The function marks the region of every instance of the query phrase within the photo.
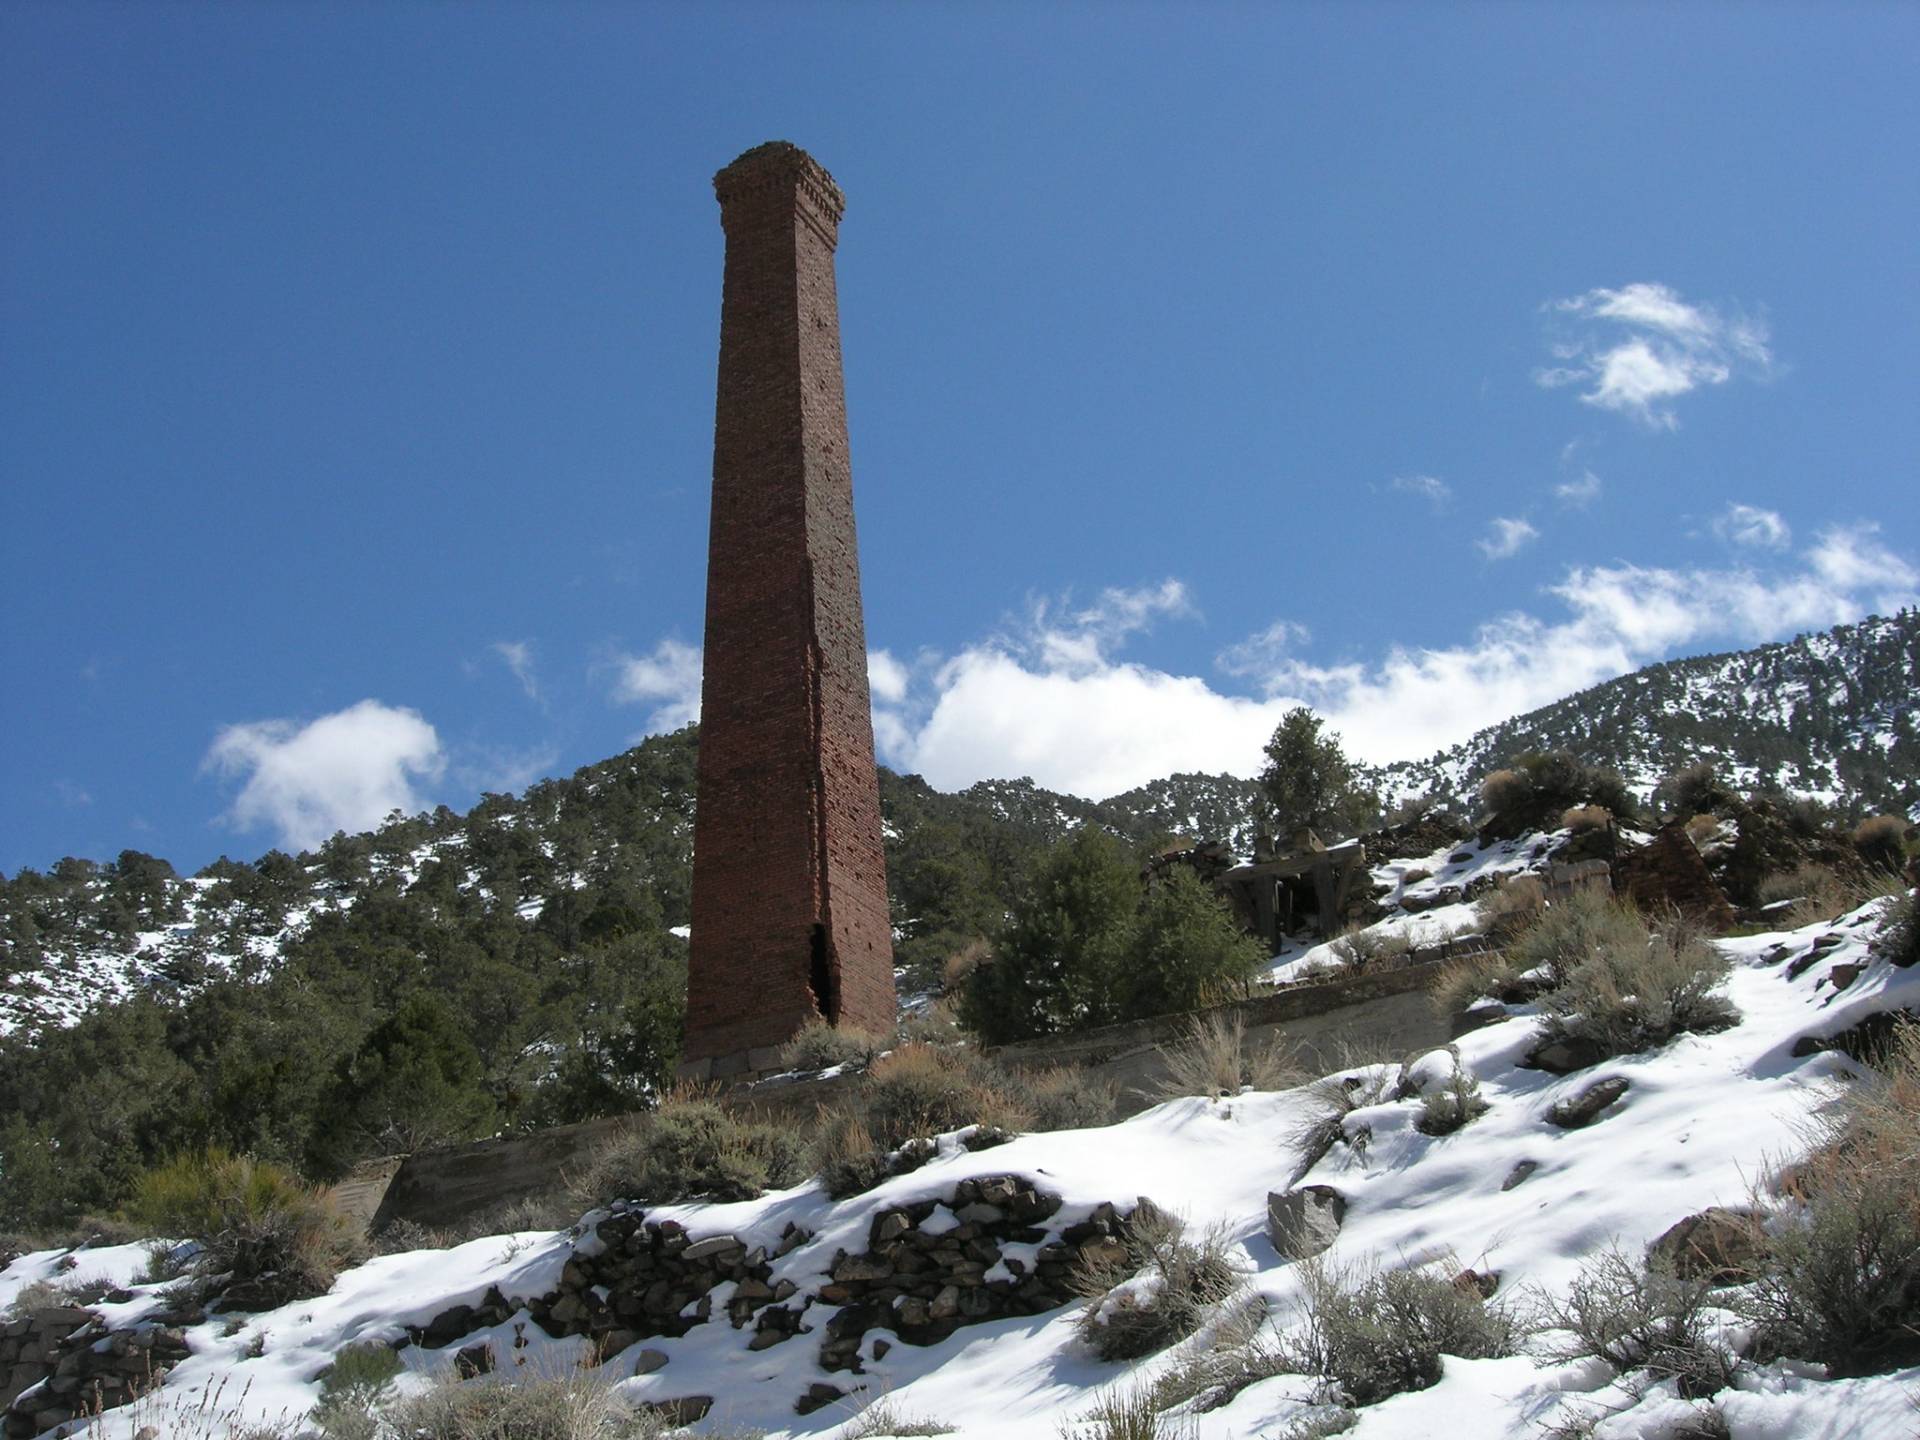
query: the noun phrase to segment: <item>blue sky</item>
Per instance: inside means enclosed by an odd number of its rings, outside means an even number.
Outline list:
[[[0,6],[0,674],[0,870],[139,847],[189,867],[568,772],[687,717],[696,698],[722,242],[709,176],[744,148],[777,136],[809,147],[849,194],[838,263],[856,491],[882,758],[948,787],[1000,773],[1099,795],[1175,769],[1248,769],[1285,704],[1310,700],[1369,758],[1414,754],[1648,660],[1746,645],[1913,602],[1918,578],[1920,7],[1886,6],[37,5]]]

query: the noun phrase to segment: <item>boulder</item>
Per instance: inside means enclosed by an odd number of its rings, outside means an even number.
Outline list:
[[[1345,1200],[1337,1190],[1323,1185],[1311,1185],[1283,1193],[1269,1193],[1267,1231],[1276,1251],[1285,1259],[1303,1259],[1325,1251],[1337,1238],[1344,1217]]]
[[[1520,1061],[1523,1066],[1546,1071],[1555,1074],[1568,1074],[1598,1063],[1608,1058],[1608,1052],[1598,1042],[1580,1037],[1565,1036],[1548,1040],[1537,1046]]]
[[[1523,1159],[1515,1163],[1500,1187],[1503,1192],[1511,1190],[1526,1181],[1539,1167],[1539,1162],[1531,1159]]]
[[[1563,1129],[1582,1128],[1592,1123],[1628,1091],[1631,1083],[1621,1077],[1610,1077],[1594,1083],[1569,1099],[1556,1102],[1547,1114],[1550,1122]]]
[[[1721,1207],[1713,1207],[1680,1220],[1648,1246],[1649,1266],[1668,1269],[1683,1279],[1700,1280],[1710,1285],[1743,1284],[1750,1276],[1760,1251],[1752,1212]]]

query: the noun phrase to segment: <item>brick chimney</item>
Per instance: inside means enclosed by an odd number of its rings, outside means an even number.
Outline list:
[[[714,177],[726,242],[710,531],[688,1004],[682,1075],[716,1079],[772,1069],[778,1048],[813,1017],[885,1034],[896,1023],[891,936],[872,734],[833,261],[844,197],[828,172],[795,145],[775,141],[746,152]]]

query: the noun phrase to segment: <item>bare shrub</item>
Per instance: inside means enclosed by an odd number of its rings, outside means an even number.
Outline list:
[[[409,1440],[655,1440],[669,1432],[667,1423],[650,1412],[631,1408],[600,1379],[587,1372],[572,1372],[556,1376],[514,1380],[488,1375],[464,1382],[448,1377],[424,1393],[408,1396],[392,1404],[386,1412],[386,1429]]]
[[[953,1433],[958,1427],[935,1418],[911,1415],[902,1411],[891,1396],[883,1396],[860,1411],[856,1418],[841,1430],[839,1440],[903,1440],[907,1437],[928,1437]]]
[[[1629,1257],[1612,1246],[1582,1268],[1564,1299],[1548,1298],[1538,1319],[1563,1337],[1548,1346],[1548,1353],[1560,1360],[1598,1358],[1622,1373],[1644,1372],[1656,1380],[1674,1379],[1683,1395],[1698,1399],[1731,1385],[1736,1365],[1735,1356],[1709,1333],[1710,1285],[1706,1279],[1688,1279]]]
[[[1375,1066],[1330,1075],[1312,1084],[1306,1091],[1307,1114],[1292,1127],[1287,1143],[1298,1155],[1294,1177],[1304,1174],[1337,1145],[1344,1144],[1363,1153],[1370,1138],[1370,1130],[1349,1131],[1345,1121],[1356,1110],[1384,1102],[1396,1088],[1398,1076],[1394,1071]]]
[[[1507,877],[1477,902],[1476,911],[1482,928],[1501,940],[1517,934],[1536,921],[1546,907],[1546,891],[1544,883],[1535,875],[1521,874]]]
[[[813,1159],[828,1195],[838,1199],[862,1193],[894,1174],[890,1156],[875,1141],[862,1116],[857,1113],[831,1114],[823,1110],[816,1133]]]
[[[392,1383],[404,1367],[395,1352],[386,1345],[373,1340],[343,1348],[319,1378],[319,1403],[310,1417],[326,1440],[375,1440],[381,1429],[379,1409],[391,1391]]]
[[[1577,836],[1607,830],[1613,822],[1613,813],[1602,805],[1583,805],[1567,808],[1560,817],[1559,826]]]
[[[1677,770],[1664,777],[1655,788],[1652,801],[1657,812],[1673,817],[1711,815],[1728,809],[1737,803],[1737,795],[1721,780],[1713,763],[1703,761]]]
[[[1609,1055],[1636,1053],[1662,1045],[1682,1033],[1712,1033],[1738,1021],[1738,1012],[1718,989],[1730,970],[1729,958],[1690,929],[1677,915],[1664,916],[1660,930],[1649,929],[1631,909],[1619,907],[1619,933],[1566,967],[1558,983],[1539,997],[1542,1036],[1548,1040],[1568,1038],[1593,1042]]]
[[[1436,1137],[1454,1133],[1487,1112],[1489,1104],[1481,1095],[1478,1081],[1470,1069],[1457,1063],[1445,1081],[1421,1094],[1422,1114],[1415,1123],[1421,1132]]]
[[[1876,897],[1901,893],[1904,888],[1890,871],[1874,869],[1861,876],[1845,877],[1826,866],[1808,863],[1788,872],[1775,872],[1763,877],[1758,886],[1758,899],[1767,906],[1787,901],[1795,902],[1787,912],[1785,924],[1790,929],[1834,919]]]
[[[1185,1224],[1143,1199],[1123,1226],[1124,1259],[1105,1266],[1080,1268],[1073,1277],[1074,1287],[1088,1302],[1077,1322],[1079,1333],[1101,1359],[1110,1361],[1134,1359],[1155,1353],[1198,1329],[1209,1310],[1231,1297],[1242,1278],[1228,1257],[1225,1233],[1212,1229],[1196,1239],[1187,1237]]]
[[[1431,1269],[1413,1268],[1385,1271],[1348,1271],[1314,1260],[1303,1264],[1302,1324],[1281,1342],[1289,1369],[1325,1379],[1349,1405],[1368,1405],[1405,1391],[1424,1389],[1440,1379],[1443,1354],[1478,1359],[1513,1354],[1524,1328],[1504,1305],[1485,1301],[1474,1288],[1456,1284]]]
[[[1508,767],[1491,771],[1480,783],[1480,796],[1483,806],[1489,811],[1497,814],[1510,813],[1524,807],[1532,795],[1532,783],[1523,772]]]
[[[1022,1128],[1024,1113],[998,1069],[968,1048],[909,1044],[896,1049],[872,1065],[866,1090],[866,1122],[877,1143],[884,1149],[895,1149],[910,1139],[932,1136],[980,1124],[1002,1131]]]
[[[1183,1039],[1158,1051],[1169,1074],[1157,1089],[1162,1098],[1202,1095],[1213,1097],[1236,1095],[1247,1088],[1263,1091],[1289,1089],[1308,1078],[1296,1050],[1275,1038],[1262,1046],[1248,1043],[1244,1019],[1239,1013],[1215,1013],[1193,1018]]]
[[[1138,1388],[1124,1391],[1113,1391],[1099,1397],[1076,1421],[1060,1426],[1057,1433],[1061,1440],[1180,1440],[1191,1433],[1191,1428],[1159,1413],[1150,1389]]]
[[[809,1020],[781,1050],[780,1063],[788,1070],[814,1072],[847,1065],[865,1068],[885,1049],[885,1042],[878,1037],[852,1026],[838,1027],[818,1018]]]
[[[962,1043],[963,1035],[952,999],[944,996],[927,1005],[902,1016],[898,1029],[899,1043],[917,1043],[947,1046]]]
[[[1753,1282],[1740,1305],[1757,1322],[1764,1350],[1822,1362],[1836,1375],[1866,1374],[1911,1363],[1920,1356],[1920,1025],[1900,1025],[1879,1062],[1880,1076],[1863,1078],[1814,1134],[1814,1149],[1779,1180],[1780,1198],[1771,1223],[1756,1221],[1754,1235],[1759,1251]]]
[[[1114,1121],[1120,1096],[1117,1085],[1073,1066],[1059,1066],[1019,1073],[1012,1081],[1031,1120],[1031,1129],[1040,1132],[1099,1127]]]
[[[355,1227],[336,1209],[329,1198],[279,1167],[213,1147],[169,1161],[139,1176],[128,1209],[154,1232],[197,1240],[202,1248],[193,1268],[200,1278],[224,1276],[262,1286],[262,1298],[278,1303],[326,1293],[342,1268],[360,1259],[364,1248]]]
[[[1880,929],[1872,945],[1873,954],[1898,967],[1909,968],[1920,963],[1920,892],[1909,892],[1896,898],[1883,915]]]
[[[1904,838],[1909,825],[1903,816],[1881,815],[1863,820],[1852,832],[1851,839],[1855,849],[1867,864],[1888,873],[1897,874],[1902,868],[1905,858]]]
[[[1517,975],[1536,975],[1546,986],[1561,984],[1575,966],[1601,953],[1629,950],[1645,941],[1646,925],[1632,905],[1603,893],[1581,890],[1536,911],[1531,922],[1519,930],[1506,947],[1507,959]]]
[[[1409,935],[1384,933],[1373,927],[1357,927],[1346,932],[1331,943],[1329,950],[1350,972],[1359,973],[1386,968],[1408,956],[1414,947]]]
[[[984,938],[974,937],[947,956],[942,967],[943,991],[948,994],[956,993],[979,967],[992,958],[992,947]]]
[[[1450,1018],[1463,1016],[1483,999],[1498,999],[1511,992],[1517,979],[1517,974],[1504,952],[1491,951],[1469,955],[1447,962],[1437,973],[1429,989],[1430,1000],[1441,1015]]]
[[[1226,1405],[1250,1385],[1289,1371],[1276,1338],[1269,1326],[1264,1302],[1256,1297],[1229,1308],[1200,1347],[1157,1377],[1151,1390],[1155,1407],[1163,1411],[1192,1401],[1196,1412],[1205,1413]]]
[[[23,1287],[15,1294],[6,1313],[9,1318],[22,1318],[38,1310],[60,1307],[77,1303],[69,1286],[47,1280],[37,1280]]]
[[[754,1198],[768,1190],[793,1184],[805,1174],[805,1139],[791,1127],[741,1118],[714,1098],[695,1091],[683,1091],[666,1099],[648,1122],[631,1127],[597,1152],[572,1187],[572,1196],[583,1208],[624,1199],[663,1203],[697,1199],[732,1201]]]

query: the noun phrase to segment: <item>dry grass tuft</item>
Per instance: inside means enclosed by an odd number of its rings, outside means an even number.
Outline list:
[[[1161,1099],[1203,1095],[1215,1098],[1236,1095],[1249,1088],[1259,1091],[1285,1090],[1304,1082],[1308,1075],[1300,1062],[1298,1049],[1275,1039],[1260,1045],[1248,1043],[1243,1016],[1217,1013],[1193,1018],[1183,1039],[1159,1050],[1169,1076],[1157,1087]]]

